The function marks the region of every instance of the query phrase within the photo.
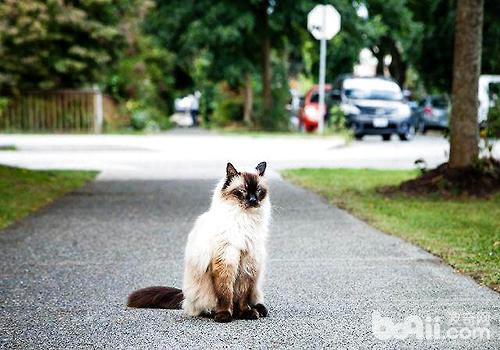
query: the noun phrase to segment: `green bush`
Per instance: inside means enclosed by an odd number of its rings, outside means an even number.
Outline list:
[[[499,138],[500,136],[500,100],[496,99],[494,106],[489,109],[487,121],[486,136],[488,138]]]
[[[273,72],[271,85],[272,101],[272,107],[270,113],[265,113],[264,111],[262,97],[262,87],[261,80],[258,79],[254,93],[255,98],[254,105],[255,106],[254,110],[256,126],[259,129],[270,131],[288,131],[290,114],[286,109],[286,105],[290,97],[289,84],[288,86],[287,74],[284,62],[273,56],[272,65],[272,72]]]
[[[219,127],[224,127],[236,122],[243,122],[243,100],[239,97],[228,97],[217,102],[216,107],[213,113],[212,120],[215,125]]]
[[[148,108],[138,108],[133,111],[130,121],[130,125],[133,129],[138,131],[143,130],[149,132],[157,132],[157,131],[169,129],[172,125],[167,115],[163,113],[154,107]]]
[[[342,110],[338,104],[334,104],[330,109],[329,111],[330,117],[327,126],[332,130],[337,132],[346,130],[346,119],[345,115]]]
[[[133,113],[133,114],[130,120],[130,124],[133,129],[136,130],[143,130],[145,127],[148,120],[147,112],[144,110],[138,110]]]
[[[240,94],[231,90],[231,89],[227,83],[222,83],[217,86],[212,104],[213,112],[210,118],[215,127],[225,127],[237,123],[241,123],[243,120],[243,99]]]
[[[0,116],[7,107],[9,102],[9,99],[6,97],[0,97]]]

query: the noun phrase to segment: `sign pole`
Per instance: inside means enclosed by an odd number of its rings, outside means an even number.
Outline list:
[[[322,134],[324,130],[324,118],[326,113],[325,102],[325,79],[326,57],[326,41],[324,38],[320,40],[320,57],[319,80],[319,110],[320,114],[318,122],[318,134]]]
[[[307,23],[307,28],[316,39],[320,41],[320,55],[319,78],[319,95],[318,126],[318,134],[322,134],[324,130],[324,119],[326,114],[325,95],[326,46],[326,41],[331,39],[339,32],[341,23],[341,17],[337,10],[330,4],[324,5],[317,4],[308,14]]]

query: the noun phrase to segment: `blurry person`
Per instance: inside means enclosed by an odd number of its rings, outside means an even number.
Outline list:
[[[190,113],[192,120],[192,126],[194,127],[198,125],[197,118],[198,113],[199,115],[199,102],[201,95],[200,91],[196,91],[192,96],[190,108]]]

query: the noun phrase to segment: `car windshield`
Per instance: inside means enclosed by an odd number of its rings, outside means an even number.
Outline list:
[[[319,93],[317,92],[313,92],[315,93],[312,93],[310,100],[311,103],[318,103],[319,101]],[[325,103],[327,103],[331,102],[331,94],[328,90],[326,91],[325,92]]]
[[[439,108],[443,109],[447,108],[448,104],[447,100],[444,98],[434,98],[431,103],[433,108]]]
[[[385,90],[351,89],[345,89],[345,97],[352,99],[363,99],[382,100],[386,100],[397,101],[402,100],[403,97],[401,92],[395,91]]]

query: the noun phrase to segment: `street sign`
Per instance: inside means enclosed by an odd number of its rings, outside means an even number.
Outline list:
[[[341,17],[338,11],[331,5],[317,5],[309,12],[308,17],[307,26],[312,35],[318,40],[324,39],[329,40],[333,38],[339,31],[341,26]]]
[[[341,23],[341,17],[337,10],[331,5],[317,5],[309,12],[307,25],[308,29],[315,38],[320,41],[320,61],[319,84],[319,107],[320,117],[318,121],[318,133],[322,134],[324,127],[324,116],[326,111],[324,101],[325,76],[326,64],[326,40],[330,40],[339,32]]]

